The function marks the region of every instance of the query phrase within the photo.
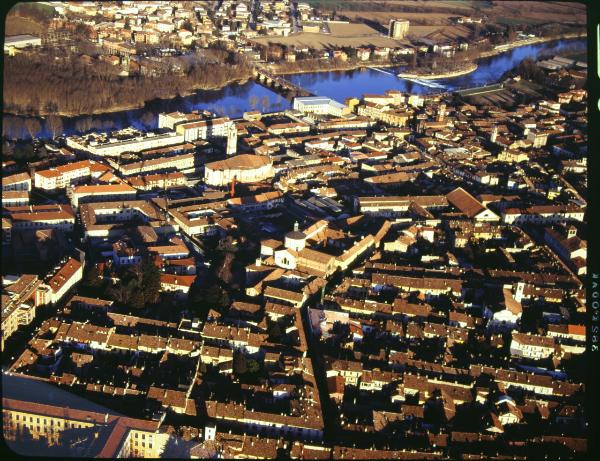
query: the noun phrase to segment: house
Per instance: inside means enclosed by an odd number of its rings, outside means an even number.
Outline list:
[[[356,51],[357,58],[362,61],[367,61],[370,59],[371,55],[371,49],[369,48],[363,47],[359,47]]]
[[[190,289],[196,279],[196,275],[177,275],[162,273],[160,275],[160,285],[163,292],[175,294],[176,297],[181,298],[187,298]]]
[[[477,221],[499,221],[500,217],[486,207],[478,200],[462,188],[460,187],[446,195],[449,204],[450,203],[466,216]]]
[[[2,191],[31,191],[31,178],[28,172],[18,173],[2,177]]]
[[[541,359],[548,358],[557,351],[555,339],[551,337],[535,335],[517,332],[513,332],[510,347],[511,354],[514,355],[534,359]]]
[[[45,278],[44,283],[40,288],[40,304],[55,304],[77,283],[82,279],[83,273],[83,264],[79,261],[73,258],[69,258],[61,263]]]

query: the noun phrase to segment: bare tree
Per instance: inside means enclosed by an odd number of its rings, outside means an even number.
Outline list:
[[[41,130],[41,125],[38,119],[34,118],[29,118],[25,120],[25,126],[27,130],[27,131],[32,139],[36,137],[36,136]]]
[[[51,115],[47,117],[46,125],[52,134],[52,138],[56,138],[58,135],[62,134],[63,129],[63,125],[62,118],[56,115]]]
[[[255,110],[258,104],[258,98],[256,95],[252,95],[249,100],[251,109],[254,110]]]
[[[270,103],[270,99],[268,95],[266,95],[261,98],[261,107],[262,105],[263,109],[267,109],[269,107]]]

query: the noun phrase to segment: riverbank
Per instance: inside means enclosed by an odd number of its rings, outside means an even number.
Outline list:
[[[340,65],[336,65],[325,67],[316,67],[307,69],[295,70],[287,70],[277,69],[277,66],[270,65],[268,68],[274,75],[293,75],[311,73],[346,71],[356,70],[364,68],[385,68],[396,67],[403,64],[399,63],[385,62],[384,63],[378,62],[371,62],[359,61],[357,62],[345,63]]]
[[[587,34],[584,32],[542,37],[537,37],[525,40],[522,40],[498,46],[497,48],[479,53],[477,57],[473,58],[473,64],[465,69],[457,71],[436,73],[434,74],[405,73],[397,74],[401,78],[438,79],[455,77],[465,75],[474,72],[478,67],[476,62],[480,59],[495,56],[511,50],[520,47],[559,40],[564,40],[581,38],[585,38]],[[375,62],[356,61],[342,64],[324,67],[316,66],[307,69],[293,70],[278,69],[278,65],[273,65],[269,66],[269,70],[276,75],[294,75],[298,74],[330,72],[355,70],[363,68],[382,68],[397,67],[403,65],[399,63],[385,62],[381,63]]]
[[[80,115],[63,118],[65,133],[83,133],[91,130],[104,131],[138,124],[149,129],[156,126],[156,121],[159,113],[180,110],[185,112],[196,109],[204,109],[234,118],[241,117],[244,111],[259,110],[264,112],[277,111],[290,107],[290,102],[280,95],[275,95],[270,87],[261,85],[245,73],[235,79],[237,84],[230,83],[226,88],[215,91],[203,91],[185,90],[184,85],[177,88],[162,87],[158,97],[150,98],[142,107],[137,98],[114,98],[123,106],[136,107],[131,110],[119,110],[115,107],[110,111],[103,111],[94,115]],[[542,43],[516,48],[509,53],[480,60],[476,71],[460,77],[437,80],[435,87],[425,81],[417,82],[396,77],[397,69],[384,70],[390,63],[364,63],[362,67],[370,67],[374,64],[382,69],[367,70],[358,72],[348,71],[313,73],[307,72],[301,75],[287,77],[291,82],[316,94],[329,97],[339,101],[365,93],[380,94],[391,88],[410,94],[427,94],[445,89],[451,91],[457,88],[478,87],[496,82],[501,75],[514,68],[525,58],[562,54],[568,50],[584,52],[586,48],[585,39],[556,40],[549,44]],[[12,139],[27,139],[32,128],[25,125],[26,116],[8,115],[13,111],[7,110],[4,115],[4,133]],[[47,123],[35,116],[41,123],[43,133],[50,133]],[[197,83],[205,86],[214,85],[214,81]],[[231,73],[223,78],[237,77],[237,73]],[[168,93],[175,95],[173,99],[165,98]],[[409,68],[402,71],[409,72]]]
[[[36,117],[44,119],[49,116],[54,115],[65,118],[84,117],[88,116],[90,117],[126,111],[143,109],[149,103],[155,101],[168,101],[178,97],[189,97],[200,91],[218,91],[230,85],[235,84],[242,85],[251,80],[247,77],[229,79],[219,85],[206,87],[199,86],[195,86],[180,93],[169,95],[162,97],[143,101],[133,104],[128,104],[114,105],[106,109],[100,109],[85,113],[61,112],[62,111],[52,112],[48,112],[42,111],[36,114],[18,113],[6,111],[3,114],[21,117]]]
[[[451,78],[469,74],[477,70],[478,66],[475,62],[464,69],[453,71],[433,74],[429,73],[425,74],[417,73],[399,73],[396,75],[400,78],[412,78],[416,79],[429,80],[447,78]]]
[[[564,40],[582,38],[586,38],[587,34],[584,32],[581,33],[563,34],[562,35],[543,37],[537,37],[525,40],[516,41],[508,44],[500,45],[491,50],[480,53],[477,59],[480,59],[494,56],[508,51],[512,49],[524,46],[559,40]]]

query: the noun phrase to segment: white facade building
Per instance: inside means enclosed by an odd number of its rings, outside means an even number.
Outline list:
[[[340,117],[349,112],[349,108],[346,106],[330,98],[324,97],[316,96],[314,97],[298,97],[294,98],[293,109],[297,110],[304,113],[312,113],[320,115],[330,115]]]

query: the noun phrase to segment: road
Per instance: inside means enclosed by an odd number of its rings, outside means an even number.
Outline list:
[[[259,0],[253,0],[251,1],[250,12],[250,17],[249,26],[252,30],[256,30],[256,26],[257,18],[260,12],[260,4]]]
[[[290,15],[292,19],[292,23],[293,29],[292,33],[299,33],[300,31],[299,21],[298,18],[297,3],[296,1],[292,1],[291,3],[290,1]]]
[[[213,15],[220,9],[223,2],[223,0],[218,0],[214,2]]]

